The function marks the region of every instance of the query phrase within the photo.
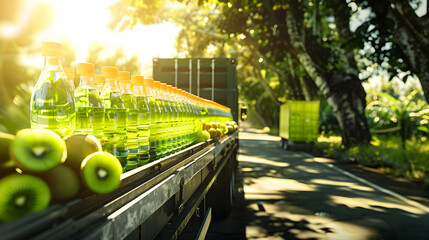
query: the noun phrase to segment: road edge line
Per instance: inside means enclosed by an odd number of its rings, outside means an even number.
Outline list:
[[[312,158],[313,161],[323,165],[329,168],[331,168],[353,179],[369,186],[381,192],[389,195],[399,200],[417,208],[427,213],[429,213],[429,207],[417,202],[397,193],[390,190],[377,185],[367,180],[357,176],[349,172],[339,168],[330,163],[321,162],[316,160],[316,157],[313,156],[307,153],[303,152],[303,155]]]

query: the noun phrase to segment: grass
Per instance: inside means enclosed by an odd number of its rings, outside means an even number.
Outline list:
[[[379,169],[387,173],[400,177],[404,177],[411,181],[422,182],[429,187],[429,142],[426,137],[416,138],[407,141],[405,150],[401,146],[401,141],[399,136],[374,135],[370,145],[362,146],[357,146],[347,149],[341,144],[341,137],[335,136],[329,136],[321,135],[316,144],[316,148],[327,156],[344,161],[351,161],[362,165]]]

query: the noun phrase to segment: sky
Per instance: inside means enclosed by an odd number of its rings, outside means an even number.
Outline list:
[[[112,31],[106,27],[110,20],[110,14],[108,7],[118,0],[24,0],[25,7],[21,21],[25,21],[25,16],[30,14],[31,10],[38,4],[42,2],[48,2],[53,8],[55,16],[51,26],[36,36],[35,42],[50,41],[56,41],[60,42],[65,39],[75,47],[76,58],[76,62],[85,62],[91,43],[99,43],[108,47],[104,53],[104,56],[113,55],[117,48],[123,47],[128,58],[134,55],[138,56],[144,70],[141,74],[151,75],[152,57],[170,57],[174,56],[176,51],[174,46],[176,36],[179,32],[180,28],[170,23],[146,26],[139,25],[130,30],[128,29],[122,32]],[[37,66],[44,63],[40,56],[29,56],[22,60],[32,66]],[[16,30],[17,26],[13,26],[3,31],[10,32]]]
[[[12,33],[18,29],[30,14],[34,7],[42,2],[46,2],[52,6],[55,14],[54,22],[48,29],[37,35],[35,42],[50,41],[61,41],[66,38],[75,47],[76,55],[76,62],[85,62],[91,43],[99,43],[108,47],[104,53],[105,57],[113,54],[117,48],[123,47],[127,57],[137,55],[142,65],[142,75],[151,76],[152,57],[176,57],[175,45],[176,37],[181,28],[169,23],[146,26],[138,25],[131,30],[128,29],[122,32],[112,31],[106,27],[110,19],[110,13],[108,7],[119,0],[23,0],[24,10],[20,24],[0,29],[4,33]],[[44,59],[40,56],[27,56],[22,60],[29,65],[41,67],[40,66]],[[360,19],[368,17],[368,12],[362,11],[359,15],[352,19],[351,28],[355,30],[361,23]],[[426,9],[427,0],[422,0],[422,4],[416,12],[420,16],[426,13]]]

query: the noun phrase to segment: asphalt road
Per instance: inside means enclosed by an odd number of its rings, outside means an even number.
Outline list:
[[[328,159],[313,157],[305,153],[282,150],[278,146],[279,138],[262,133],[255,129],[245,128],[239,133],[240,143],[238,160],[239,166],[236,182],[237,185],[235,207],[227,220],[212,222],[206,239],[429,239],[429,208],[415,202],[401,195],[378,186],[376,182],[367,181],[346,172],[331,165]]]

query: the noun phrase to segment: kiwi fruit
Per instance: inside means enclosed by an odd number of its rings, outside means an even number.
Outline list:
[[[81,174],[82,180],[87,187],[87,188],[96,193],[103,194],[109,193],[116,189],[120,186],[122,170],[121,162],[113,155],[109,153],[105,152],[96,152],[87,156],[83,161],[81,165]]]
[[[51,195],[49,187],[44,181],[37,177],[25,174],[13,174],[5,177],[0,180],[0,222],[10,221],[23,216],[27,214],[40,211],[48,207],[51,199]]]
[[[217,128],[215,129],[217,133],[217,138],[220,138],[223,134],[220,128]]]
[[[101,152],[102,148],[101,144],[98,139],[94,136],[90,134],[80,133],[65,137],[65,141],[67,149],[67,158],[65,162],[65,165],[70,167],[78,172],[80,172],[81,163],[87,156],[95,152]]]
[[[207,130],[208,131],[211,127],[212,129],[212,127],[211,123],[210,123],[207,122],[203,124],[203,130]]]
[[[17,173],[17,168],[15,164],[12,160],[8,160],[10,161],[0,163],[0,178],[11,174],[13,173]]]
[[[2,163],[10,160],[10,158],[9,149],[11,144],[15,139],[16,138],[15,135],[10,134],[2,132],[0,132],[0,163]]]
[[[210,139],[210,133],[207,131],[205,129],[202,133],[202,135],[204,139],[204,141],[206,141]]]
[[[214,128],[210,128],[208,131],[210,135],[211,140],[212,139],[216,139],[217,137],[217,132]]]
[[[18,131],[16,138],[12,143],[9,150],[12,159],[18,167],[24,171],[39,172],[48,170],[64,162],[67,154],[65,142],[59,135],[52,131],[47,129],[26,129]]]
[[[52,169],[43,173],[41,177],[48,185],[51,191],[52,199],[59,202],[73,198],[79,191],[81,182],[78,176],[75,171],[68,167],[64,165],[58,165]]]
[[[15,172],[16,165],[10,157],[9,150],[11,143],[15,140],[16,136],[11,134],[0,132],[0,177],[11,174],[11,173]]]

